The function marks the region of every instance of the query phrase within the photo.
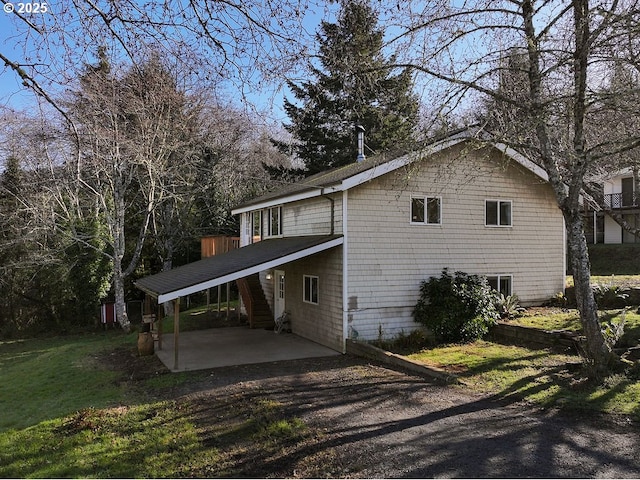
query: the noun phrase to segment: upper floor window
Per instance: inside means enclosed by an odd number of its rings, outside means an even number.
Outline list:
[[[275,207],[268,208],[268,236],[278,236],[282,235],[282,206]]]
[[[494,290],[506,296],[512,295],[512,275],[488,275],[487,279],[489,286]]]
[[[259,242],[262,238],[262,210],[251,212],[251,225],[250,227],[252,232],[251,237],[252,235],[252,243]]]
[[[507,201],[497,200],[485,200],[485,226],[512,226],[512,201],[508,200]]]
[[[416,224],[424,224],[437,225],[441,224],[441,199],[438,197],[433,197],[413,196],[411,199],[411,223]]]

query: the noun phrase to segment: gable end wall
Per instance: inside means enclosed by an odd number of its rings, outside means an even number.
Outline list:
[[[561,213],[556,204],[550,186],[528,171],[508,160],[496,150],[468,151],[459,146],[416,164],[354,188],[348,192],[348,315],[350,336],[365,339],[394,336],[402,332],[407,333],[417,327],[412,318],[412,311],[418,298],[420,282],[432,276],[439,276],[443,268],[475,274],[513,274],[513,292],[519,296],[522,304],[539,304],[564,289],[564,227]],[[412,194],[442,197],[442,225],[410,225],[410,199]],[[512,200],[513,227],[484,227],[485,199]]]

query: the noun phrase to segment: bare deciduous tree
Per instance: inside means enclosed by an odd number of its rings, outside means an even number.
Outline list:
[[[399,2],[398,22],[405,27],[393,43],[406,42],[405,57],[400,66],[412,67],[439,88],[450,102],[455,99],[469,108],[469,98],[489,97],[511,108],[530,130],[526,132],[504,130],[494,132],[499,140],[521,151],[544,167],[565,220],[575,283],[577,303],[587,340],[586,355],[595,375],[604,373],[617,360],[602,332],[590,280],[590,266],[581,210],[581,197],[589,167],[602,158],[637,147],[640,143],[640,132],[616,139],[590,138],[587,132],[598,127],[590,124],[598,119],[591,113],[605,94],[609,97],[623,95],[622,91],[603,91],[601,77],[605,68],[613,62],[630,62],[633,57],[613,47],[624,40],[637,39],[638,5],[636,1],[590,1],[555,2],[531,0],[514,0],[499,2],[480,0],[460,4],[443,1],[430,2],[418,11],[406,11]],[[515,49],[523,60],[517,64],[525,80],[522,91],[496,87],[503,62]],[[422,49],[411,48],[422,44]]]

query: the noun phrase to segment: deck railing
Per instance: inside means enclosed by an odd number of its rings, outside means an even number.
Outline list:
[[[605,206],[612,209],[630,208],[635,207],[640,207],[640,197],[637,193],[625,192],[626,193],[621,193],[605,194],[604,196]]]

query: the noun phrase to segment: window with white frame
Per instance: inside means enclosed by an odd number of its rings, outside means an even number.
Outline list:
[[[485,226],[512,226],[512,200],[485,200]]]
[[[282,206],[275,207],[268,208],[268,236],[278,236],[282,235]]]
[[[252,239],[252,243],[256,243],[262,239],[262,210],[258,210],[251,213],[251,219]]]
[[[441,225],[441,197],[411,196],[411,223],[416,224]]]
[[[504,295],[507,296],[512,294],[512,275],[488,275],[487,278],[488,283],[491,288]]]
[[[305,275],[303,277],[303,300],[305,303],[318,304],[318,297],[319,277],[315,276]]]

